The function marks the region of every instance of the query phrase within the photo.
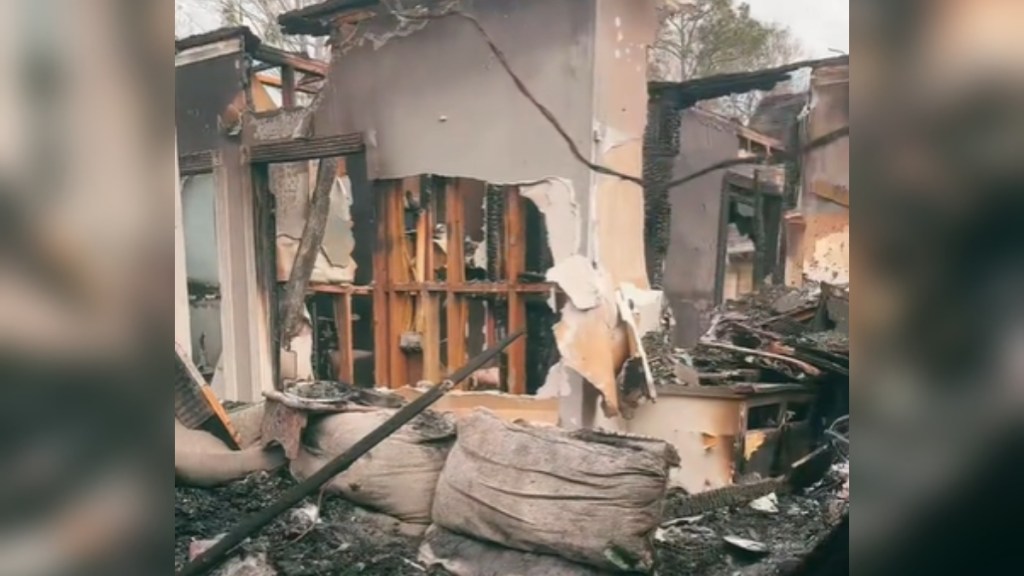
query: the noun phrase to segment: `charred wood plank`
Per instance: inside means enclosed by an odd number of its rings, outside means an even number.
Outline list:
[[[249,163],[287,163],[358,154],[366,150],[362,133],[352,133],[340,135],[306,138],[284,139],[267,141],[251,145],[247,149]]]

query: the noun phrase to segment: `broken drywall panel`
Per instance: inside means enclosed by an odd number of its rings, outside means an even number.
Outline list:
[[[629,341],[621,323],[614,288],[609,277],[601,271],[592,269],[584,280],[598,287],[600,295],[596,306],[586,310],[579,309],[570,301],[562,308],[560,320],[554,327],[555,340],[565,366],[578,374],[594,386],[602,398],[602,408],[607,417],[619,415],[619,399],[616,376],[629,355]]]
[[[335,179],[331,192],[331,200],[327,226],[325,230],[322,246],[323,253],[331,267],[351,268],[353,277],[355,272],[355,262],[350,258],[354,247],[354,238],[352,229],[351,208],[353,200],[351,183],[346,175]]]
[[[632,313],[638,331],[641,336],[660,329],[664,311],[664,293],[659,290],[642,289],[628,282],[619,284],[618,289],[622,294],[629,309]]]
[[[564,361],[560,360],[550,367],[544,383],[537,391],[535,396],[539,398],[553,398],[568,397],[572,391],[572,382],[574,378],[579,378],[579,375],[573,372],[565,365]]]
[[[520,185],[520,194],[531,201],[544,216],[549,246],[554,262],[558,263],[580,252],[580,214],[575,191],[572,181],[565,178],[547,178],[539,182]]]
[[[595,308],[600,304],[602,293],[607,287],[592,263],[585,257],[578,255],[574,255],[556,263],[546,274],[547,281],[556,283],[577,310],[584,311]]]
[[[635,413],[635,409],[644,397],[653,401],[657,398],[657,392],[647,353],[643,344],[644,334],[660,329],[662,322],[663,296],[660,291],[641,289],[625,281],[619,285],[616,291],[616,301],[625,332],[629,340],[629,357],[620,370],[618,377],[618,390],[623,408],[623,416],[629,420]]]
[[[297,252],[309,208],[310,187],[315,180],[310,176],[312,171],[308,162],[271,166],[271,187],[276,197],[277,235],[277,277],[279,281],[287,281]],[[317,256],[310,280],[317,283],[351,283],[355,276],[356,265],[351,256],[354,247],[353,224],[351,218],[352,193],[348,177],[340,177],[335,179],[331,194],[331,206],[320,252]]]
[[[622,288],[616,290],[616,301],[619,311],[619,315],[626,327],[626,331],[629,338],[629,349],[631,359],[639,359],[644,381],[644,387],[647,398],[653,399],[657,397],[654,381],[647,355],[642,342],[643,333],[639,330],[637,322],[637,313],[634,308],[633,302],[627,298]],[[625,373],[620,373],[620,377],[625,377]],[[632,388],[627,381],[627,387]],[[623,368],[624,372],[626,368],[624,364]]]

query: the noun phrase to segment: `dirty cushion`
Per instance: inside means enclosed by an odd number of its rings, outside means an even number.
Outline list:
[[[458,438],[438,483],[433,508],[433,523],[454,532],[522,551],[553,555],[604,569],[650,569],[654,555],[647,538],[660,522],[670,468],[678,463],[678,455],[670,445],[662,441],[588,431],[570,432],[557,428],[507,423],[485,409],[477,409],[459,424]]]

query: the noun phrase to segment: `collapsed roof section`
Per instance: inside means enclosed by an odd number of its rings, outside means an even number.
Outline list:
[[[328,0],[318,4],[287,12],[279,16],[278,21],[286,34],[301,34],[315,36],[326,36],[330,34],[332,26],[330,20],[336,17],[377,7],[382,3],[378,0]]]
[[[325,62],[311,58],[301,53],[290,52],[266,44],[245,25],[235,27],[226,27],[176,40],[175,51],[178,58],[177,65],[183,64],[182,59],[192,55],[193,60],[201,60],[211,50],[223,43],[238,46],[258,63],[255,67],[256,71],[274,67],[288,67],[300,73],[320,79],[326,77],[328,66]]]
[[[675,104],[681,108],[687,108],[701,101],[758,90],[771,90],[776,84],[790,79],[792,73],[804,68],[817,68],[829,66],[849,65],[849,55],[800,61],[772,68],[754,71],[720,74],[678,82],[669,82],[657,81],[648,83],[649,94],[651,98],[670,98],[675,100]]]

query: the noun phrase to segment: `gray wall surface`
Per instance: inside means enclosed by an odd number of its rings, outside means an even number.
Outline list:
[[[587,193],[591,179],[589,171],[571,156],[566,143],[518,90],[470,22],[454,17],[429,22],[405,35],[394,33],[398,24],[388,15],[361,22],[356,45],[334,58],[326,100],[316,115],[319,134],[362,132],[367,135],[370,179],[398,178],[423,174],[474,178],[493,183],[510,183],[560,176],[572,180],[581,214],[587,214]],[[533,95],[553,112],[585,155],[593,149],[593,38],[595,3],[576,0],[490,0],[465,3],[464,9],[477,16]],[[586,226],[581,221],[581,242],[586,243]]]
[[[671,305],[676,322],[674,337],[676,346],[692,347],[707,328],[708,314],[714,305],[720,218],[723,170],[711,173],[669,191],[672,212],[670,240],[664,275],[664,289]],[[673,178],[681,177],[712,164],[738,156],[738,142],[736,134],[723,129],[714,122],[691,110],[683,111],[680,126],[680,150],[674,166]]]

